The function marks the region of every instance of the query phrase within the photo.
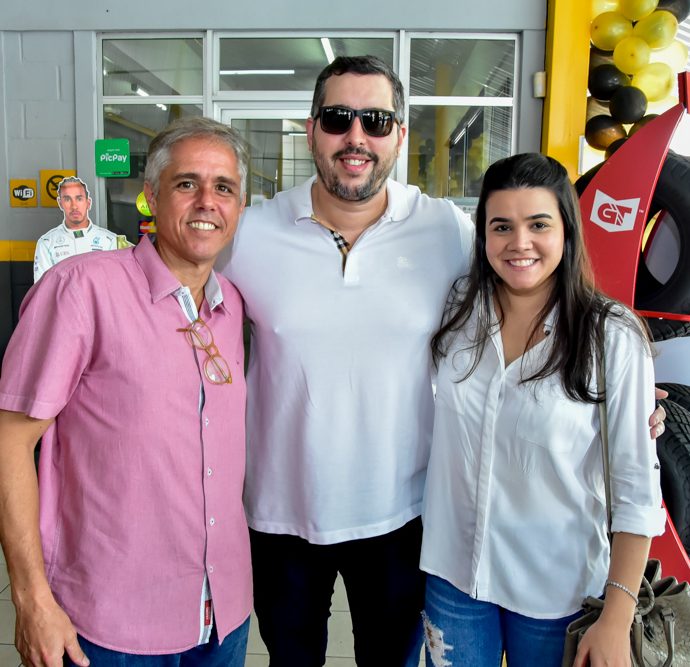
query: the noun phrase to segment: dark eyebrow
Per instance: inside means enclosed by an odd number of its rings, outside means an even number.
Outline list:
[[[194,180],[198,180],[199,174],[195,172],[180,172],[172,176],[172,180],[182,180],[187,179]],[[219,176],[215,178],[215,183],[222,183],[231,185],[237,187],[238,185],[236,180],[232,178],[223,176]]]
[[[235,179],[222,176],[221,176],[216,179],[216,182],[221,183],[229,184],[230,185],[235,186],[239,185]]]
[[[545,219],[552,219],[551,215],[547,213],[538,213],[526,217],[525,219],[530,221],[534,220]],[[489,225],[496,223],[501,223],[510,222],[510,219],[505,217],[495,216],[488,221]]]
[[[198,178],[198,174],[194,172],[181,172],[174,174],[172,177],[173,180],[184,179],[196,179]]]

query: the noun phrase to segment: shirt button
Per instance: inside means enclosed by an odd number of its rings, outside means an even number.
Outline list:
[[[216,525],[215,524],[215,518],[213,517],[211,517],[209,521],[209,524],[212,526]]]
[[[207,426],[209,425],[209,418],[206,417],[204,420],[204,425]]]
[[[210,477],[213,473],[212,469],[213,468],[209,467],[207,469],[207,476],[209,476]]]
[[[208,572],[211,573],[215,572],[214,571],[214,567],[213,566],[209,566],[208,568]]]

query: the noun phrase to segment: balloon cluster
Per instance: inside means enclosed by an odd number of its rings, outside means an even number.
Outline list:
[[[589,90],[585,139],[592,148],[607,152],[606,158],[631,135],[657,114],[647,114],[648,102],[661,102],[669,98],[674,88],[677,73],[685,69],[688,57],[688,47],[675,39],[679,24],[690,14],[690,0],[593,0],[593,17],[590,30],[592,44],[590,53]]]

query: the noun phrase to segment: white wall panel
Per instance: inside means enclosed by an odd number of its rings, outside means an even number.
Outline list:
[[[546,0],[495,0],[488,2],[473,0],[426,0],[422,2],[351,0],[344,2],[265,0],[251,5],[227,0],[206,0],[202,3],[191,3],[186,0],[159,0],[143,2],[128,0],[109,2],[102,0],[72,0],[69,4],[32,0],[30,13],[26,4],[14,2],[4,4],[2,21],[4,29],[15,30],[77,29],[106,31],[115,30],[183,30],[206,29],[243,30],[290,30],[335,29],[487,30],[545,29]]]

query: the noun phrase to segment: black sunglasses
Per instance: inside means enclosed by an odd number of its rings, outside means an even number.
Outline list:
[[[331,134],[343,134],[349,131],[354,121],[355,117],[359,117],[364,131],[367,135],[374,137],[384,137],[390,135],[395,122],[399,122],[395,117],[395,112],[381,109],[354,109],[342,106],[321,106],[314,119],[320,118],[321,127],[324,132]]]

